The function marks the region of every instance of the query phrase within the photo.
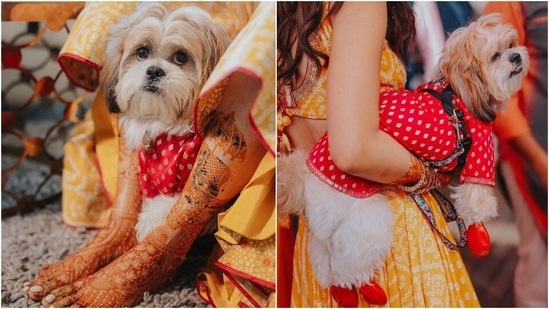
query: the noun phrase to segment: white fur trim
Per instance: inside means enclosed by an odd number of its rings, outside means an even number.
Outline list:
[[[159,195],[155,197],[150,199],[146,199],[143,203],[141,213],[139,214],[138,221],[135,227],[138,241],[140,242],[151,232],[164,221],[164,220],[177,200],[178,196]]]
[[[497,206],[497,200],[491,187],[485,185],[468,183],[464,183],[456,187],[451,187],[452,191],[451,198],[454,199],[456,210],[460,218],[462,218],[468,225],[474,223],[481,222],[485,222],[497,217],[498,213]]]
[[[306,152],[302,150],[296,150],[289,155],[277,158],[277,209],[280,213],[293,214],[299,215],[303,213],[305,203],[304,198],[304,183],[306,175],[310,174],[306,165]]]
[[[336,190],[321,181],[311,173],[306,177],[305,188],[306,208],[305,213],[310,229],[308,250],[315,275],[320,284],[325,287],[332,285],[344,286],[349,288],[359,286],[370,281],[374,275],[375,270],[383,265],[390,251],[392,242],[394,221],[392,212],[386,196],[379,194],[363,199],[351,197]]]

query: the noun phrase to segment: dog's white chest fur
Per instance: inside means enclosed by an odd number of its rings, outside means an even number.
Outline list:
[[[135,227],[138,241],[140,242],[151,232],[164,221],[164,220],[177,200],[179,196],[158,195],[157,197],[144,199],[141,211],[138,218],[138,221]]]

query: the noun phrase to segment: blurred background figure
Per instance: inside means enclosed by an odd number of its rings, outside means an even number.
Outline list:
[[[517,250],[518,260],[515,272],[514,285],[515,303],[517,307],[548,307],[547,292],[548,288],[547,281],[547,202],[547,116],[548,112],[547,83],[547,2],[489,2],[484,9],[484,13],[498,12],[503,14],[504,22],[511,23],[519,32],[519,43],[527,47],[531,60],[531,64],[521,91],[511,98],[506,109],[497,115],[494,125],[494,129],[500,143],[499,148],[500,159],[499,169],[505,183],[503,187],[514,214],[519,236],[519,242]]]
[[[446,40],[450,33],[460,27],[467,25],[472,18],[478,15],[478,11],[482,12],[482,7],[477,4],[473,7],[469,2],[457,1],[429,2],[425,1],[409,2],[416,16],[415,22],[415,26],[417,30],[416,42],[416,46],[409,56],[409,64],[407,70],[407,74],[408,78],[406,88],[410,89],[414,89],[419,85],[431,81],[437,73],[437,65]]]
[[[416,39],[416,46],[409,56],[409,64],[407,70],[408,79],[406,88],[410,89],[414,89],[420,84],[427,83],[435,77],[436,73],[436,67],[445,43],[446,38],[440,14],[436,2],[412,2],[411,5],[416,17],[415,22],[415,26],[417,30]]]

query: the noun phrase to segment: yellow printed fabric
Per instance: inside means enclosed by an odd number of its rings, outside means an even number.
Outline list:
[[[275,303],[275,225],[274,181],[276,136],[275,127],[275,20],[276,2],[247,2],[228,1],[224,2],[164,2],[169,11],[181,6],[196,5],[209,12],[215,21],[227,31],[232,41],[200,93],[195,110],[195,129],[200,134],[205,134],[205,118],[218,107],[228,81],[232,74],[245,74],[259,91],[249,112],[251,125],[267,151],[254,175],[235,203],[219,219],[219,231],[216,235],[219,245],[211,256],[209,266],[204,268],[198,283],[198,293],[209,304],[219,307],[252,306],[274,307]],[[110,32],[109,26],[117,23],[120,19],[133,13],[139,2],[89,2],[81,11],[61,52],[58,60],[70,80],[76,84],[91,91],[97,88],[103,55]],[[116,115],[109,115],[102,95],[98,94],[92,108],[94,128],[88,127],[86,146],[90,149],[96,148],[97,163],[106,195],[101,195],[102,199],[115,197],[116,193],[118,135]],[[90,200],[83,199],[69,207],[63,207],[64,217],[72,217],[75,221],[86,222],[86,216],[95,218],[97,212],[109,213],[105,206],[91,210]],[[73,172],[94,173],[79,162],[72,165]],[[94,192],[83,188],[81,195],[100,194],[97,187]]]
[[[388,295],[388,302],[384,307],[444,307],[448,308],[457,307],[480,307],[479,302],[459,252],[449,250],[438,235],[433,230],[414,201],[405,192],[394,192],[389,196],[395,222],[391,252],[383,268],[376,274],[375,278]],[[292,293],[292,307],[337,307],[337,303],[332,298],[328,289],[322,288],[314,279],[312,275],[312,267],[308,258],[306,238],[307,232],[307,222],[302,216],[299,227],[294,255],[294,265]],[[433,213],[439,229],[443,233],[451,240],[453,239],[441,213],[433,208]],[[426,195],[425,199],[429,205],[436,205],[435,199],[430,195]],[[369,307],[371,306],[359,297],[359,307]]]
[[[71,226],[82,226],[92,228],[100,227],[104,225],[110,213],[110,207],[105,197],[101,179],[99,175],[99,171],[98,164],[94,149],[95,145],[94,140],[94,125],[90,112],[86,117],[73,131],[69,140],[65,143],[64,150],[62,184],[63,191],[62,198],[62,213],[64,222]]]
[[[207,302],[218,307],[275,307],[276,269],[275,248],[275,210],[274,157],[268,152],[261,162],[252,179],[242,192],[236,202],[225,212],[219,215],[219,230],[215,235],[220,245],[218,251],[214,252],[210,261],[199,276],[197,291],[200,297]]]
[[[459,252],[448,249],[412,198],[404,192],[389,192],[388,196],[395,221],[391,252],[383,268],[377,272],[375,278],[382,288],[387,292],[388,300],[386,307],[479,307],[479,302]],[[337,303],[332,299],[329,288],[322,288],[315,279],[307,250],[308,225],[305,217],[300,215],[294,250],[291,301],[291,307],[337,307]],[[326,101],[325,87],[327,70],[323,70],[318,79],[309,78],[309,71],[302,85],[292,95],[296,106],[284,108],[285,115],[325,119]],[[381,90],[403,88],[406,76],[403,65],[385,41],[382,53],[380,79]],[[423,196],[434,215],[437,229],[453,241],[447,224],[435,199],[429,193]],[[329,19],[325,18],[319,31],[312,41],[316,44],[322,44],[321,49],[328,53],[330,49],[331,33],[331,25]],[[370,307],[360,297],[360,307]]]
[[[245,26],[238,34],[218,63],[205,85],[200,95],[195,120],[195,125],[199,134],[204,134],[206,116],[217,107],[224,83],[230,75],[238,72],[248,75],[260,85],[259,93],[250,111],[250,118],[255,129],[267,150],[274,155],[276,146],[275,119],[275,70],[274,66],[275,50],[275,2],[261,2]],[[237,15],[231,18],[242,18]]]

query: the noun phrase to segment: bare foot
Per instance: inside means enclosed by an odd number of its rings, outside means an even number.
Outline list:
[[[109,263],[128,250],[137,243],[134,229],[135,221],[127,218],[123,219],[110,219],[108,224],[98,232],[86,246],[67,258],[59,262],[41,267],[35,280],[24,284],[23,290],[32,299],[39,302],[43,297],[59,287],[72,283],[95,272]]]

